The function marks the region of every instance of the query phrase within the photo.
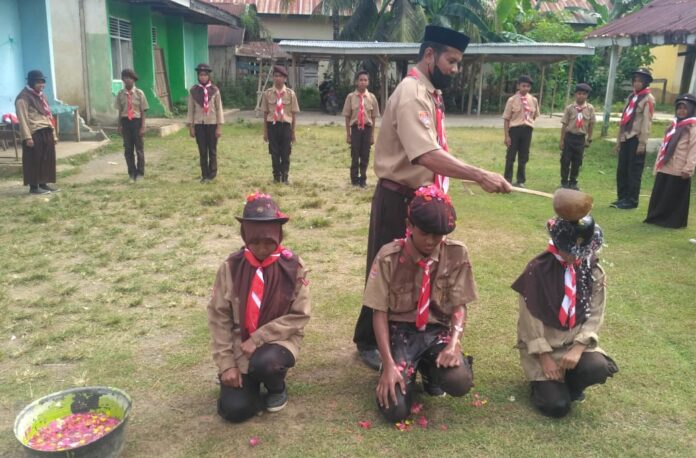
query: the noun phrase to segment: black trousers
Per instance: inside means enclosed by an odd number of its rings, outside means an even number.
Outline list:
[[[292,143],[292,127],[290,123],[284,122],[278,122],[274,124],[271,122],[267,122],[268,141],[269,151],[272,160],[273,176],[275,181],[286,181],[289,173],[291,149]]]
[[[281,345],[273,344],[264,344],[254,352],[249,362],[248,374],[242,374],[242,388],[234,388],[221,384],[220,395],[218,402],[218,414],[227,421],[238,423],[253,417],[262,408],[261,383],[265,386],[269,393],[281,393],[285,388],[285,379],[288,369],[295,365],[295,360],[291,352]]]
[[[28,185],[35,187],[41,184],[52,183],[56,183],[56,156],[55,143],[53,129],[49,127],[32,132],[33,147],[27,146],[26,141],[22,143],[22,161],[23,179],[24,185]]]
[[[359,129],[355,123],[351,127],[351,159],[350,176],[352,184],[366,184],[366,172],[368,167],[371,147],[371,143],[373,127],[369,125],[365,125],[364,129]]]
[[[448,394],[455,397],[465,396],[473,385],[473,374],[471,366],[471,360],[460,355],[460,363],[459,367],[443,368],[437,368],[436,363],[438,355],[444,348],[450,336],[449,329],[442,325],[428,324],[424,331],[418,331],[413,323],[389,322],[391,352],[394,360],[406,383],[406,395],[402,394],[400,388],[396,388],[397,398],[397,404],[389,403],[389,408],[378,407],[385,418],[391,422],[398,422],[410,417],[414,397],[416,372],[420,372],[423,379],[440,387]]]
[[[384,181],[380,180],[376,187],[372,202],[368,239],[367,261],[365,275],[366,280],[376,255],[383,245],[395,239],[404,237],[406,229],[405,222],[408,204],[411,200],[413,191],[405,187],[399,191],[384,188]],[[371,350],[377,348],[372,321],[372,309],[363,305],[356,324],[353,341],[356,343],[358,350]]]
[[[584,352],[574,370],[566,370],[564,382],[552,381],[531,381],[531,403],[544,415],[559,418],[568,414],[570,410],[572,401],[576,399],[586,388],[592,385],[605,383],[606,379],[613,376],[619,369],[615,362],[607,356],[598,352]]]
[[[217,128],[217,124],[195,124],[194,128],[196,141],[198,146],[201,172],[201,178],[215,179],[217,173],[217,144],[218,140],[215,134]]]
[[[511,140],[511,144],[506,153],[506,162],[504,176],[508,182],[512,181],[514,165],[516,158],[518,159],[518,165],[516,177],[518,183],[525,183],[526,179],[526,165],[529,159],[530,150],[533,128],[526,125],[512,127],[508,130]]]
[[[617,171],[616,175],[617,187],[617,196],[619,200],[624,200],[637,205],[639,201],[639,197],[643,172],[645,165],[646,154],[637,154],[638,142],[637,136],[620,143]]]
[[[142,125],[142,118],[134,118],[130,120],[127,118],[121,118],[121,124],[124,148],[124,154],[129,176],[134,177],[138,175],[144,176],[144,168],[145,164],[144,153],[144,145],[143,136],[139,135]]]
[[[585,134],[575,134],[567,132],[564,137],[564,146],[560,160],[561,183],[566,184],[577,185],[577,180],[583,160],[585,145]]]

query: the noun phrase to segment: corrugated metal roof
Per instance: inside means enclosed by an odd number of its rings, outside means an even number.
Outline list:
[[[626,38],[630,40],[623,44],[683,44],[688,43],[692,44],[696,42],[696,0],[656,0],[637,11],[621,18],[594,31],[585,38],[589,44],[607,45],[606,39]]]
[[[248,42],[236,48],[235,55],[239,57],[252,57],[259,58],[257,57],[279,59],[288,59],[291,57],[282,50],[277,43],[261,42]]]
[[[552,1],[532,0],[533,6],[539,3],[539,11],[543,13],[551,12],[552,13],[565,12],[569,14],[569,18],[568,23],[584,25],[595,25],[597,21],[596,17],[592,15],[593,9],[588,0],[560,0]],[[596,0],[598,4],[607,7],[610,11],[613,7],[611,0]]]
[[[251,4],[256,5],[256,9],[259,14],[288,15],[303,15],[307,16],[312,15],[314,11],[320,4],[322,0],[286,0],[287,8],[283,8],[284,0],[205,0],[208,2],[216,5],[223,4],[242,4],[240,5]],[[342,16],[347,16],[351,14],[348,12],[340,14]]]

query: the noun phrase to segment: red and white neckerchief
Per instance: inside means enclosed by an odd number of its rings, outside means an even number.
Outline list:
[[[258,261],[251,251],[247,248],[244,249],[244,257],[256,270],[253,277],[246,304],[245,321],[245,326],[250,336],[258,327],[258,323],[260,315],[260,310],[263,297],[265,284],[263,274],[264,268],[269,266],[278,261],[284,248],[280,244],[274,252],[261,262]]]
[[[524,119],[525,121],[529,121],[531,112],[531,108],[529,104],[529,101],[526,95],[523,96],[522,94],[518,92],[517,94],[523,106],[524,112]]]
[[[669,143],[678,128],[688,125],[692,125],[696,124],[696,117],[690,117],[677,122],[677,118],[674,118],[670,127],[664,137],[658,153],[655,166],[656,170],[660,170],[665,164],[666,154]]]
[[[128,120],[132,120],[134,117],[134,113],[132,101],[132,97],[134,92],[134,86],[130,91],[126,89],[127,103],[127,116]]]
[[[206,85],[199,83],[198,82],[198,86],[202,88],[204,96],[203,99],[203,110],[206,115],[208,114],[209,110],[209,99],[208,88],[212,86],[212,84],[209,80]]]
[[[285,87],[282,91],[275,90],[276,96],[276,105],[274,113],[273,124],[279,121],[283,122],[284,116],[284,110],[283,97],[285,93]]]
[[[635,91],[623,113],[620,121],[620,125],[622,126],[627,124],[633,116],[634,114],[636,103],[639,97],[646,94],[650,94],[651,92],[650,88],[648,87],[637,93]],[[650,102],[650,110],[652,114],[654,107]]]
[[[357,115],[357,126],[359,130],[364,130],[366,122],[364,99],[367,92],[363,93],[357,92],[360,99],[358,112]]]
[[[43,91],[38,92],[31,87],[27,86],[28,89],[41,100],[45,115],[49,118],[51,125],[55,128],[56,123],[49,106],[46,98]]]
[[[559,312],[559,320],[562,326],[566,326],[570,329],[575,326],[576,318],[576,274],[575,267],[580,265],[580,258],[573,263],[568,263],[563,260],[553,242],[549,239],[549,244],[547,250],[554,255],[554,256],[565,269],[564,280],[564,288],[565,294]]]
[[[445,117],[444,108],[444,103],[441,94],[435,89],[431,94],[435,102],[436,124],[436,129],[438,144],[444,151],[449,152],[444,121]],[[449,181],[449,177],[441,175],[436,173],[434,177],[434,184],[445,193],[448,193]],[[419,80],[420,78],[419,74],[414,67],[408,72],[407,77],[411,77]]]
[[[585,107],[585,105],[581,106],[575,105],[576,115],[576,119],[575,124],[576,128],[581,129],[584,127],[584,122],[583,111]]]
[[[424,331],[426,327],[428,320],[430,302],[431,292],[431,267],[434,261],[434,260],[430,258],[418,260],[418,264],[423,270],[423,274],[419,296],[417,304],[416,328],[420,331]]]

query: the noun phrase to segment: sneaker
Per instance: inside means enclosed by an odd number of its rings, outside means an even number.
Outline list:
[[[617,200],[609,204],[610,207],[615,208],[619,203],[623,202],[623,199],[617,199]]]
[[[287,405],[288,399],[287,389],[285,387],[282,392],[278,393],[268,393],[265,399],[265,407],[268,412],[276,412],[282,410]]]
[[[54,192],[59,192],[60,190],[59,188],[55,188],[51,187],[46,184],[41,184],[40,183],[39,188],[50,192],[56,193]]]
[[[377,349],[370,349],[366,350],[359,350],[359,354],[363,362],[369,367],[374,370],[379,370],[381,366],[382,360],[381,362],[381,357]]]
[[[512,186],[520,188],[524,188],[526,187],[524,183],[518,182],[516,182],[512,184]]]
[[[30,188],[30,189],[29,193],[35,195],[41,195],[50,193],[51,191],[38,187],[34,188]]]

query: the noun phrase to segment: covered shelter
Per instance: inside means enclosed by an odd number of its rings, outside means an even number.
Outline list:
[[[304,58],[327,59],[337,58],[358,59],[377,58],[380,64],[381,86],[381,107],[383,111],[388,97],[387,74],[388,67],[391,61],[411,62],[417,60],[420,47],[420,43],[330,41],[329,41],[282,40],[279,44],[282,50],[291,55],[291,83],[298,81],[297,68],[298,60]],[[478,87],[478,101],[477,114],[481,113],[481,95],[483,84],[484,62],[533,62],[541,65],[542,75],[540,90],[540,103],[543,96],[544,77],[546,65],[567,60],[573,61],[579,56],[594,55],[594,48],[582,43],[475,43],[469,45],[465,51],[463,60],[465,64],[478,63],[478,76],[473,84],[469,84],[469,100],[467,113],[471,115],[474,86]],[[568,76],[567,96],[569,98],[573,64]]]
[[[592,32],[585,39],[585,43],[590,46],[597,47],[611,47],[607,89],[605,96],[604,112],[603,137],[607,134],[618,64],[620,48],[638,45],[688,45],[688,54],[696,54],[696,9],[692,0],[655,0],[634,13],[627,15]],[[692,65],[689,88],[692,93],[696,92],[696,66]]]

